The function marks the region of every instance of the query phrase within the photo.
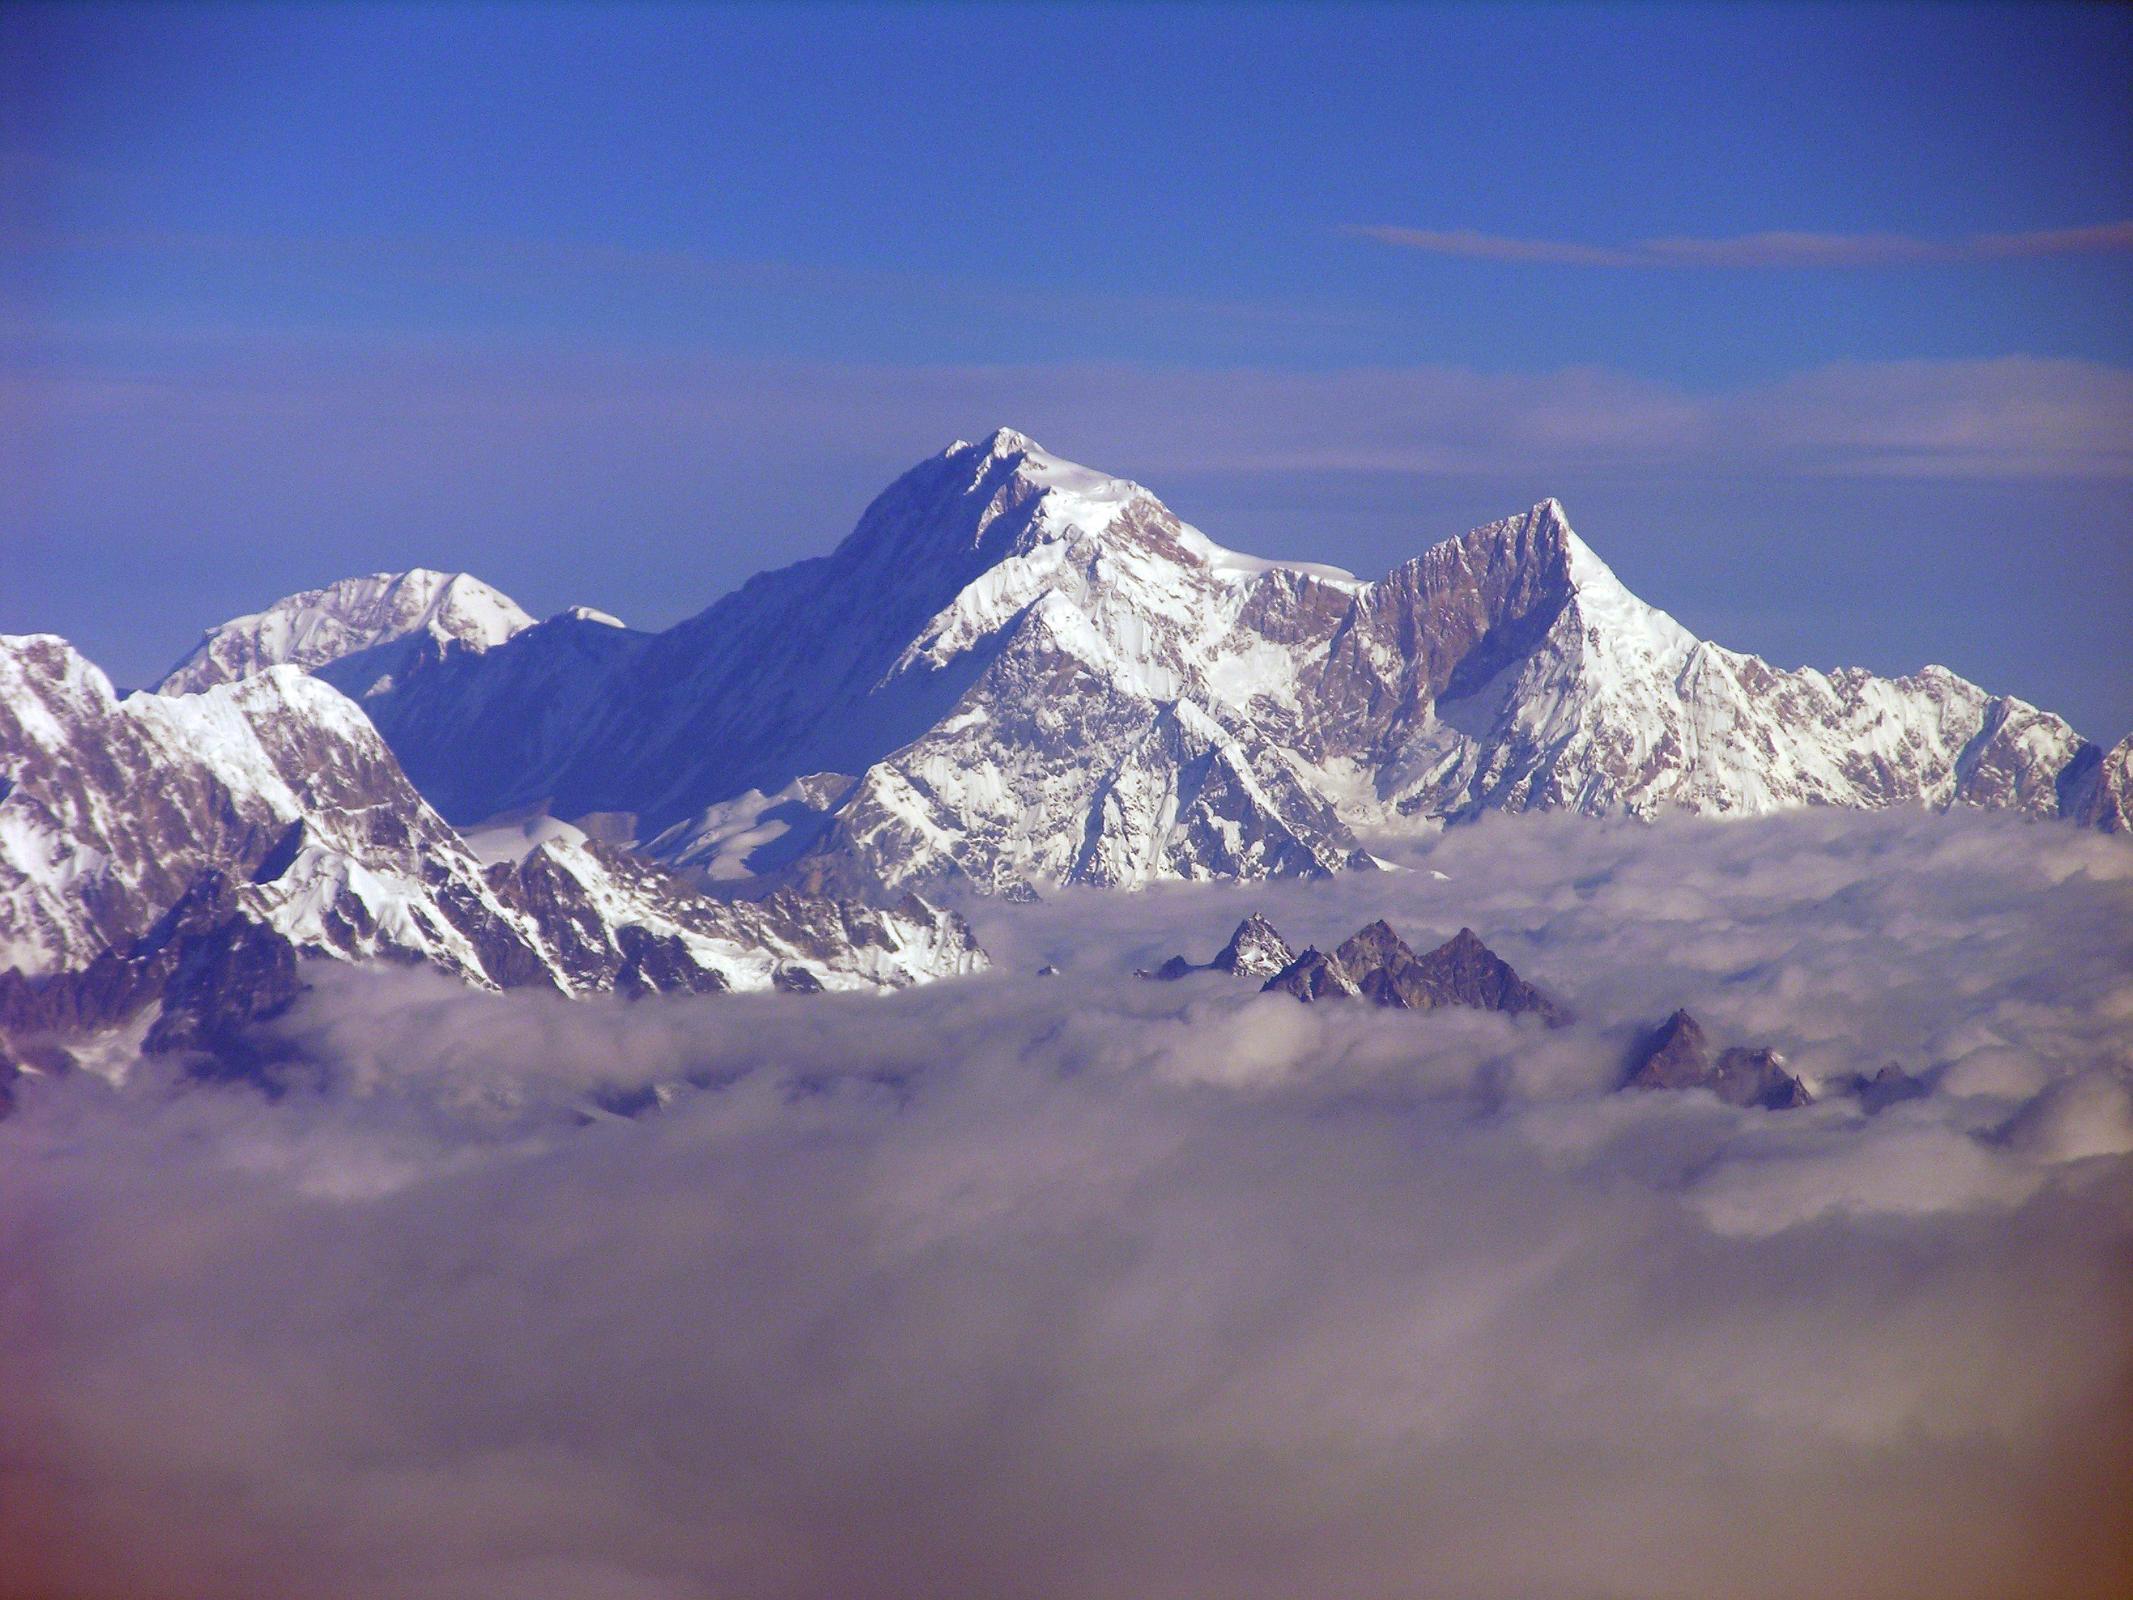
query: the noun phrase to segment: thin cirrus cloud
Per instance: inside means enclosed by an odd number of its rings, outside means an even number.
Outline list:
[[[2096,225],[1936,239],[1898,233],[1840,233],[1768,231],[1729,237],[1671,236],[1616,245],[1495,235],[1471,229],[1434,230],[1388,225],[1352,226],[1345,233],[1399,248],[1448,257],[1519,264],[1668,269],[1870,268],[2102,255],[2133,255],[2133,220]]]

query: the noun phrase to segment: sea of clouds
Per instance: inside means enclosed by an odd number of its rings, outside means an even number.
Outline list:
[[[274,1096],[144,1063],[121,1090],[87,1074],[32,1084],[0,1132],[0,1566],[22,1594],[644,1600],[705,1596],[1596,1597],[2095,1595],[2133,1591],[2133,858],[2124,841],[2002,818],[1806,814],[1736,823],[1510,818],[1378,846],[1406,869],[1319,884],[1074,894],[974,912],[994,972],[899,995],[576,1002],[473,994],[426,974],[326,970],[278,1032],[300,1056]],[[1581,1018],[1558,1032],[1488,1014],[1301,1005],[1214,974],[1162,985],[1130,976],[1178,950],[1204,961],[1254,908],[1301,946],[1385,915],[1421,950],[1466,925]],[[1775,1045],[1820,1097],[1799,1111],[1732,1110],[1701,1094],[1616,1092],[1633,1039],[1682,1004],[1721,1042]],[[1894,1061],[1932,1091],[1869,1116],[1844,1081]]]

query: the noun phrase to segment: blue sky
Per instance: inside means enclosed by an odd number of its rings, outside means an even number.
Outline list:
[[[540,611],[582,600],[647,625],[676,621],[758,567],[828,547],[889,475],[954,437],[1013,422],[1061,453],[1140,478],[1225,542],[1379,570],[1443,535],[1552,493],[1631,584],[1699,630],[1782,661],[1908,669],[1931,660],[2062,710],[2095,737],[2133,727],[2133,134],[2133,22],[2123,10],[1778,8],[778,8],[11,8],[0,31],[0,628],[66,632],[128,682],[151,676],[207,622],[349,571],[422,564],[471,568]]]

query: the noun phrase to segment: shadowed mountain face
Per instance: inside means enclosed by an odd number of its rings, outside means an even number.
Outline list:
[[[1783,670],[1701,640],[1624,589],[1552,502],[1436,545],[1373,583],[1309,563],[1267,561],[1218,547],[1141,487],[1076,465],[1005,429],[925,461],[888,487],[832,554],[759,576],[670,632],[648,637],[581,614],[527,627],[483,613],[490,634],[437,641],[352,685],[420,788],[457,824],[533,807],[569,820],[600,816],[652,856],[720,878],[882,889],[948,881],[998,893],[1057,882],[1132,886],[1165,879],[1305,877],[1371,864],[1357,834],[1396,817],[1463,819],[1487,810],[1740,814],[1797,806],[1979,805],[2124,827],[2133,754],[2089,747],[2060,719],[1930,667],[1909,678]]]
[[[1651,1089],[1707,1089],[1732,1106],[1786,1109],[1807,1105],[1812,1099],[1799,1080],[1784,1069],[1783,1058],[1768,1048],[1731,1047],[1714,1055],[1704,1029],[1688,1011],[1679,1009],[1641,1043],[1626,1082],[1629,1087]]]

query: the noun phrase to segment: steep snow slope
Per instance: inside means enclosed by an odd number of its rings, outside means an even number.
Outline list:
[[[161,693],[186,693],[242,678],[282,663],[317,670],[361,655],[369,659],[340,685],[356,696],[393,677],[394,668],[426,644],[433,653],[454,646],[479,652],[497,646],[533,624],[533,619],[503,594],[467,574],[446,574],[417,567],[404,573],[360,576],[281,599],[261,613],[235,618],[209,630],[194,649],[157,686]]]

